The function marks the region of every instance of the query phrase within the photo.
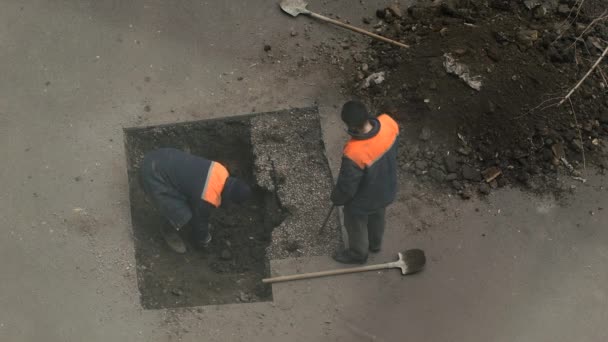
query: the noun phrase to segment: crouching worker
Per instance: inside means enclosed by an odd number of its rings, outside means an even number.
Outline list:
[[[385,208],[395,200],[397,185],[397,167],[396,162],[399,128],[397,123],[385,113],[376,118],[370,116],[365,105],[356,101],[348,101],[342,108],[341,117],[347,127],[351,139],[345,144],[339,176],[331,197],[332,202],[337,206],[344,206],[344,224],[348,234],[349,248],[339,252],[334,256],[335,260],[342,263],[366,263],[369,251],[376,252],[380,251],[385,225]]]
[[[140,175],[146,194],[163,216],[169,221],[170,225],[162,228],[162,234],[169,247],[177,253],[186,253],[186,245],[177,232],[191,221],[193,245],[197,248],[206,248],[212,239],[209,230],[209,218],[211,210],[229,202],[239,204],[246,201],[251,195],[251,189],[244,181],[230,176],[228,170],[219,163],[172,148],[161,148],[150,152],[145,155],[140,170]]]

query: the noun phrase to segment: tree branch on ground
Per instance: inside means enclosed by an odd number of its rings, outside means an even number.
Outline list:
[[[574,42],[569,46],[565,49],[567,50],[571,48],[576,45],[576,42],[580,40],[584,43],[584,40],[581,38],[598,23],[604,20],[608,19],[608,9],[607,9],[598,17],[593,20],[590,24],[586,26],[582,33],[577,37],[576,37]]]
[[[564,102],[570,98],[570,97],[580,86],[587,78],[597,67],[601,62],[608,52],[608,46],[606,46],[606,47],[601,55],[596,61],[593,65],[583,77],[579,81],[568,93],[558,104],[557,106],[561,106]]]
[[[564,36],[562,35],[571,28],[578,18],[579,15],[585,0],[577,0],[570,11],[567,17],[564,21],[562,26],[560,27],[565,27],[565,28],[551,44],[552,45]],[[577,11],[575,17],[571,20],[573,21],[568,21],[572,15],[573,12],[576,7]]]
[[[586,161],[584,147],[584,143],[579,125],[578,124],[577,118],[573,104],[570,98],[568,98],[568,100],[570,104],[571,110],[573,117],[575,125],[581,145],[582,158],[583,162],[583,168],[586,172]]]

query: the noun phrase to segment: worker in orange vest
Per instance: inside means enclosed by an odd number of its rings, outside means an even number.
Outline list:
[[[228,170],[222,164],[172,148],[161,148],[150,152],[145,155],[140,170],[140,174],[145,192],[161,213],[169,222],[171,226],[164,227],[161,232],[170,248],[179,253],[186,253],[186,245],[177,232],[190,221],[191,223],[194,246],[198,248],[206,248],[212,239],[209,230],[209,216],[212,208],[216,208],[228,202],[239,204],[245,202],[251,195],[251,188],[242,180],[230,176]]]
[[[332,192],[331,199],[335,206],[343,206],[344,224],[348,234],[349,248],[338,252],[334,257],[336,261],[349,264],[361,264],[367,262],[368,252],[380,252],[385,226],[385,208],[393,202],[396,196],[397,184],[397,164],[396,160],[399,131],[398,125],[390,116],[383,114],[377,117],[371,117],[365,105],[357,101],[349,101],[342,107],[341,118],[348,128],[348,132],[351,138],[344,147],[341,167],[336,186]]]

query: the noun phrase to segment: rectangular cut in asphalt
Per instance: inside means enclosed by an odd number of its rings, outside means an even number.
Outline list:
[[[336,216],[332,216],[323,232],[319,233],[322,224],[331,207],[330,196],[333,183],[331,173],[325,153],[319,116],[317,108],[302,108],[254,116],[251,122],[251,141],[255,160],[254,173],[258,185],[276,193],[282,207],[289,212],[284,221],[273,230],[271,242],[267,249],[267,258],[272,259],[318,255],[329,255],[339,244],[341,240]]]
[[[319,234],[320,227],[330,208],[329,198],[332,185],[332,180],[322,140],[319,116],[316,108],[305,108],[154,126],[125,129],[131,212],[141,303],[147,309],[264,301],[273,299],[271,289],[260,281],[269,274],[269,260],[286,258],[329,254],[340,241],[336,217],[332,218],[323,233]],[[189,243],[189,224],[180,233],[188,245],[187,254],[173,253],[166,245],[160,233],[168,224],[145,195],[139,180],[140,165],[145,153],[161,147],[171,147],[223,163],[231,174],[255,185],[251,201],[239,207],[221,207],[212,211],[210,220],[213,241],[204,251],[195,250]]]

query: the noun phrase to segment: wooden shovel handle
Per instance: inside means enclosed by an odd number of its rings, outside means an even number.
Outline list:
[[[354,26],[335,20],[313,12],[310,12],[309,15],[314,18],[331,23],[338,26],[360,33],[374,38],[394,45],[405,48],[409,48],[411,46],[390,39],[370,32]]]
[[[289,281],[294,280],[307,279],[328,276],[344,274],[361,272],[391,268],[393,263],[384,263],[386,264],[381,264],[364,266],[333,270],[293,275],[281,276],[270,278],[262,279],[263,283],[272,283]]]

